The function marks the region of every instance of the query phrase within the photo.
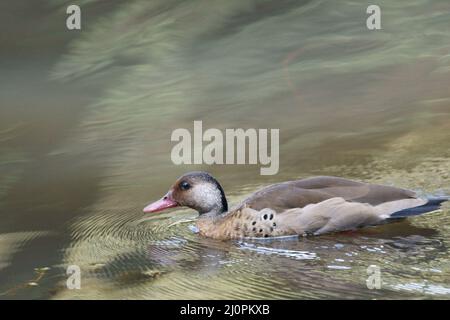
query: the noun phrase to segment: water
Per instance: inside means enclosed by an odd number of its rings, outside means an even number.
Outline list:
[[[82,31],[65,30],[65,9],[70,1],[40,0],[32,8],[23,0],[0,3],[0,299],[130,298],[145,299],[182,298],[337,298],[391,299],[404,298],[450,299],[450,209],[406,221],[345,234],[258,242],[253,240],[222,242],[201,238],[190,229],[196,214],[188,209],[157,214],[142,222],[142,206],[162,195],[178,175],[191,170],[208,170],[220,180],[232,204],[268,183],[317,175],[328,174],[409,188],[424,194],[450,194],[450,3],[446,0],[376,1],[382,9],[382,31],[368,31],[365,25],[367,1],[143,1],[82,1]],[[280,173],[274,176],[259,176],[259,166],[174,166],[170,159],[170,133],[177,128],[193,128],[193,120],[202,120],[206,128],[280,128]],[[82,270],[82,290],[66,289],[66,267],[76,263]],[[382,286],[378,291],[366,288],[367,267],[375,264],[381,268]]]

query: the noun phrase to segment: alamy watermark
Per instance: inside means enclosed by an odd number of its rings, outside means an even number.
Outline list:
[[[367,288],[372,290],[375,289],[381,289],[381,271],[379,266],[375,265],[370,265],[367,269],[367,273],[368,277],[366,281]]]
[[[67,268],[66,273],[69,277],[67,278],[66,285],[69,290],[77,289],[81,289],[81,270],[79,266],[77,265],[69,265]]]
[[[69,15],[66,20],[66,26],[68,30],[81,30],[81,10],[80,6],[72,4],[67,7],[66,12]],[[369,5],[366,10],[366,13],[371,15],[366,18],[366,25],[369,30],[381,30],[381,10],[380,6],[376,5]]]
[[[369,30],[380,30],[381,28],[381,8],[377,5],[369,5],[366,10],[366,13],[371,15],[367,18],[366,23],[366,25]]]
[[[68,30],[81,30],[81,8],[77,5],[69,5],[66,10],[66,13],[69,15],[66,20],[66,26]]]
[[[215,128],[210,128],[203,132],[203,125],[202,121],[194,121],[193,136],[188,129],[182,128],[175,129],[172,133],[171,138],[171,142],[179,142],[172,148],[171,157],[172,162],[177,165],[184,164],[259,164],[266,167],[260,167],[260,175],[273,175],[278,173],[279,167],[279,129],[256,129],[252,128],[245,130],[240,128],[236,129],[227,129],[223,132]],[[202,143],[207,142],[205,146]]]

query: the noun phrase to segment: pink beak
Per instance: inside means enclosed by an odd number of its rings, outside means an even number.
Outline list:
[[[172,200],[169,194],[168,194],[159,200],[146,206],[143,210],[144,213],[153,213],[165,210],[166,209],[178,206],[178,204],[176,201]]]

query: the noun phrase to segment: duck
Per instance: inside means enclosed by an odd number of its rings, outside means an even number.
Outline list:
[[[230,209],[223,188],[215,178],[207,172],[197,171],[187,173],[178,178],[162,198],[148,205],[143,209],[144,213],[154,213],[177,207],[188,207],[197,211],[200,215],[196,221],[196,229],[201,236],[221,240],[252,238],[271,238],[289,236],[317,236],[325,234],[354,230],[360,228],[378,225],[422,214],[439,210],[442,203],[450,199],[447,197],[420,198],[414,191],[391,186],[368,183],[332,176],[320,176],[271,184],[257,191]]]

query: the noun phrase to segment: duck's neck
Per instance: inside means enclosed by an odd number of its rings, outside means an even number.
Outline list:
[[[212,207],[208,208],[210,210],[203,210],[205,211],[198,210],[199,213],[201,218],[214,218],[222,216],[227,212],[228,212],[228,203],[223,189],[220,184],[216,181],[215,182],[215,186],[216,194],[214,204]]]
[[[201,220],[202,219],[216,219],[220,217],[224,216],[227,211],[228,210],[216,209],[205,213],[201,213],[199,212]]]
[[[228,211],[228,206],[227,201],[224,194],[222,193],[221,199],[220,203],[218,200],[217,204],[211,210],[204,212],[199,211],[200,217],[202,218],[211,219],[221,217],[225,215]]]
[[[228,210],[228,206],[227,201],[224,194],[223,196],[222,194],[222,200],[219,205],[219,203],[211,210],[207,212],[199,212],[200,216],[200,219],[213,220],[215,221],[223,217],[227,214]]]
[[[218,184],[218,188],[220,191],[220,198],[215,203],[215,204],[211,210],[206,210],[207,212],[199,212],[200,216],[196,223],[200,234],[204,236],[219,239],[221,238],[220,230],[220,226],[226,219],[228,211],[228,205],[223,189]]]
[[[228,210],[228,203],[226,198],[225,193],[223,189],[219,183],[217,183],[217,186],[220,192],[221,196],[220,203],[218,206],[218,211],[215,213],[220,215],[227,212]]]

